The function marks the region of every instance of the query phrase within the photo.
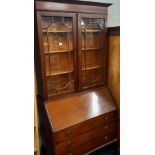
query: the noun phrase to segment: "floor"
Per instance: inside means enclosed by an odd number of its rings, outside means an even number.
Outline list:
[[[113,144],[109,145],[94,152],[89,155],[119,155],[119,153],[120,152],[116,151],[116,144]]]

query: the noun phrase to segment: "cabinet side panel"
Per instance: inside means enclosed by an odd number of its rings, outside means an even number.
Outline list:
[[[43,82],[41,68],[41,60],[39,52],[39,41],[38,39],[39,35],[38,37],[37,24],[37,18],[35,13],[34,15],[34,20],[35,18],[34,23],[34,51],[35,67],[36,77],[37,81],[36,79],[37,83],[37,93],[41,96],[43,96],[44,92],[43,91]]]
[[[108,75],[107,82],[109,89],[110,90],[113,97],[115,101],[118,111],[118,143],[120,143],[120,119],[119,115],[120,107],[120,28],[118,27],[114,27],[112,28],[108,28]]]
[[[120,107],[120,36],[118,35],[114,35],[110,34],[112,35],[108,36],[108,80],[107,78],[108,85],[116,103],[118,110]]]
[[[41,153],[44,155],[54,155],[54,151],[53,138],[53,133],[51,127],[51,125],[48,118],[45,108],[45,104],[43,100],[38,96],[37,99],[38,108],[39,116],[39,121],[40,123],[39,128],[40,132],[41,144]]]

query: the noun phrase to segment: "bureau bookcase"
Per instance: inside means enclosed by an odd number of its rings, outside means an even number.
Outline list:
[[[52,1],[48,2],[44,1],[35,1],[35,66],[38,90],[38,106],[41,120],[44,131],[46,149],[48,154],[65,155],[78,154],[78,155],[90,152],[92,150],[116,138],[116,108],[111,95],[106,87],[107,65],[107,29],[106,25],[107,21],[107,8],[110,4],[80,1],[71,1],[69,4],[68,1]],[[79,124],[81,125],[81,129],[79,128]]]

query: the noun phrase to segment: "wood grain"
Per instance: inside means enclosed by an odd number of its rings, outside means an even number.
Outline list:
[[[56,145],[56,150],[57,154],[59,154],[66,151],[70,147],[74,149],[75,148],[83,144],[84,145],[88,142],[92,140],[100,137],[101,136],[111,135],[114,131],[116,134],[116,121],[114,121],[104,126],[103,125],[100,127],[96,128],[92,130],[79,135],[75,137],[68,141],[63,142]]]
[[[94,1],[96,0],[83,1],[85,0],[80,1],[82,0],[70,0],[72,1],[64,0],[34,0],[37,1],[47,1],[61,3],[77,4],[85,5],[96,6],[108,7],[112,5],[112,3],[104,3]]]
[[[46,102],[46,109],[49,117],[53,126],[53,131],[56,132],[62,130],[66,128],[77,124],[93,118],[103,114],[107,113],[116,109],[114,101],[113,101],[111,96],[106,87],[104,87],[95,90],[91,92],[78,94],[62,99],[51,102]]]
[[[39,70],[37,78],[39,84],[37,88],[42,87],[38,92],[38,106],[40,121],[41,136],[43,137],[41,141],[48,155],[54,155],[67,155],[74,154],[81,155],[90,151],[102,145],[107,143],[116,138],[117,126],[116,107],[113,99],[107,87],[104,85],[106,80],[107,60],[107,31],[106,24],[101,39],[102,44],[100,50],[94,48],[99,48],[98,40],[99,40],[96,29],[89,29],[87,44],[90,45],[86,47],[87,53],[88,61],[84,61],[82,56],[83,50],[82,43],[81,18],[93,18],[92,21],[96,18],[104,18],[106,23],[107,19],[107,8],[109,4],[105,5],[105,4],[99,6],[99,3],[88,3],[88,6],[85,2],[81,3],[73,0],[71,4],[65,0],[61,0],[61,4],[59,0],[58,1],[52,2],[39,1],[35,2],[36,22],[35,24],[36,28],[36,34],[35,36],[37,49],[35,49],[37,57],[35,60]],[[48,29],[49,35],[48,42],[46,39],[45,30],[42,31],[43,24],[42,19],[46,16],[55,16],[51,19],[61,19],[58,17],[66,17],[66,21],[70,17],[72,20],[73,26],[72,33],[69,31],[71,35],[69,43],[71,46],[67,49],[66,34],[66,30],[60,26],[56,29],[50,28]],[[74,94],[66,96],[69,92],[67,90],[60,94],[54,95],[49,97],[49,91],[53,91],[47,88],[47,84],[49,86],[49,77],[53,76],[52,82],[59,87],[62,87],[68,78],[67,74],[68,70],[67,66],[69,61],[67,55],[71,53],[72,64],[71,65],[71,79],[73,79],[74,87],[72,84],[70,89]],[[95,77],[99,66],[102,68],[102,73],[100,74],[102,81],[90,88],[90,84],[86,84],[89,86],[83,88],[83,82],[82,84],[84,70],[87,69],[91,78]],[[60,47],[55,46],[58,40]],[[44,25],[48,23],[45,19]],[[86,62],[86,67],[84,68],[84,62]],[[51,69],[50,64],[54,67]],[[101,63],[97,62],[101,59]],[[114,122],[113,126],[110,122]],[[91,37],[90,33],[94,34]],[[48,64],[48,57],[50,63]],[[49,50],[47,47],[49,44]]]
[[[100,85],[105,84],[105,74],[106,74],[105,70],[106,48],[105,50],[106,45],[104,41],[105,35],[104,31],[105,30],[105,26],[103,31],[100,31],[100,33],[92,32],[92,30],[99,30],[99,27],[90,24],[94,19],[101,19],[106,23],[107,18],[105,15],[97,14],[87,14],[79,13],[78,16],[78,61],[78,66],[79,72],[78,70],[79,76],[79,90],[85,90],[96,87]],[[89,33],[83,33],[84,30],[81,30],[85,27],[81,26],[81,22],[83,22],[88,24],[88,30],[86,27],[85,31],[89,31]],[[89,66],[92,67],[98,66],[99,67],[92,70],[87,70],[87,66],[89,69]],[[86,22],[88,22],[87,19],[89,19],[89,24]]]
[[[118,109],[120,108],[120,36],[109,36],[108,43],[109,47],[108,52],[108,87],[109,87],[113,97],[114,97],[114,99],[117,105]]]
[[[107,14],[107,7],[99,6],[82,5],[78,4],[71,4],[67,3],[69,4],[64,3],[50,2],[36,1],[35,4],[35,10],[54,11],[72,12],[76,12],[89,13],[104,14]]]
[[[108,31],[108,84],[109,90],[110,90],[113,97],[117,106],[118,112],[118,132],[117,136],[118,140],[118,147],[120,143],[120,35],[120,28],[118,27],[114,28],[109,28]]]
[[[61,26],[56,29],[59,33],[48,33],[50,34],[47,40],[45,33],[46,34],[47,33],[42,32],[42,27],[47,26],[48,20],[42,17],[45,17],[54,16],[55,18],[64,16],[64,13],[60,12],[41,12],[37,11],[37,19],[36,24],[37,28],[36,31],[39,39],[38,45],[36,42],[36,47],[39,46],[37,51],[36,49],[35,51],[36,55],[35,57],[36,69],[38,73],[40,70],[42,76],[39,75],[39,73],[37,74],[38,90],[39,95],[44,99],[46,99],[54,97],[60,95],[69,94],[75,92],[77,89],[77,69],[76,38],[76,14],[72,13],[65,13],[65,18],[67,23],[72,23],[72,32],[70,35],[70,47],[68,50],[71,52],[60,52],[65,50],[67,50],[66,33],[59,32],[62,27],[64,31],[64,27],[60,24],[57,25]],[[59,41],[62,45],[63,46],[58,47],[53,44],[53,40],[55,40],[58,45]],[[50,48],[48,52],[55,51],[53,52],[58,51],[55,53],[47,53],[47,47],[48,44]],[[69,72],[70,74],[72,76],[69,76]],[[51,30],[51,27],[48,29]],[[54,38],[54,36],[58,37]],[[68,58],[69,56],[70,54],[70,58]],[[42,77],[42,79],[39,78]]]
[[[68,140],[68,133],[70,133],[70,138],[73,138],[80,135],[88,132],[97,128],[104,126],[106,127],[107,125],[107,123],[111,122],[115,120],[116,120],[116,114],[113,110],[112,112],[107,113],[98,117],[96,117],[82,123],[80,123],[78,124],[61,131],[56,134],[55,138],[56,140],[56,144],[63,142]]]

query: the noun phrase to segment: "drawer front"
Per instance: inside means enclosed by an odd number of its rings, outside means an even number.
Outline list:
[[[90,131],[79,135],[79,136],[72,138],[71,138],[67,141],[60,143],[56,145],[56,154],[61,154],[61,153],[66,151],[67,150],[69,151],[83,144],[84,145],[90,141],[93,141],[91,140],[98,138],[99,140],[101,135],[102,136],[110,135],[116,132],[116,122],[113,121],[113,122],[107,124],[103,126]]]
[[[64,141],[66,141],[71,138],[78,136],[80,134],[87,132],[91,130],[102,126],[108,122],[115,120],[116,120],[116,112],[114,111],[109,113],[108,113],[92,119],[85,122],[79,124],[75,126],[69,128],[65,130],[61,131],[57,133],[55,138],[56,140],[56,144],[60,143]]]
[[[82,155],[91,151],[98,147],[99,147],[105,144],[110,141],[115,139],[116,138],[116,134],[114,131],[113,133],[106,135],[101,135],[100,138],[97,138],[85,144],[78,147],[78,148],[72,150],[74,151],[70,152],[73,154],[71,155]]]

